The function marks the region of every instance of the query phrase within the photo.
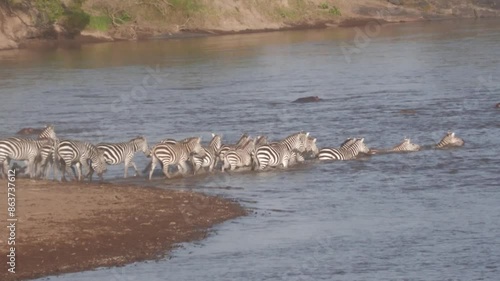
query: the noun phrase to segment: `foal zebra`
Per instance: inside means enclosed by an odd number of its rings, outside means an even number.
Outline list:
[[[8,168],[10,160],[23,160],[27,161],[27,171],[31,179],[36,176],[36,167],[35,162],[40,153],[40,149],[45,145],[49,143],[52,145],[52,140],[48,139],[39,140],[19,138],[15,137],[5,139],[0,141],[0,165],[3,165],[3,168],[1,172],[2,177],[7,176]]]
[[[256,149],[253,155],[253,169],[263,170],[267,167],[276,167],[280,165],[284,168],[288,168],[288,163],[293,150],[294,151],[302,153],[302,152],[306,151],[306,145],[309,133],[300,132],[291,135],[279,142],[263,145]]]
[[[64,140],[59,142],[59,144],[56,150],[56,158],[62,162],[62,175],[61,180],[66,182],[66,171],[67,167],[71,167],[75,176],[75,172],[72,166],[73,165],[77,166],[78,175],[77,177],[78,181],[82,181],[82,166],[86,168],[89,172],[85,177],[90,177],[90,181],[92,181],[93,172],[96,171],[101,181],[103,180],[103,174],[107,169],[104,153],[91,143],[73,140]],[[90,166],[88,165],[88,161],[90,161]]]
[[[354,158],[360,153],[368,153],[369,149],[364,143],[364,137],[359,139],[348,139],[342,144],[340,148],[323,148],[319,150],[318,157],[319,160],[349,160]]]
[[[183,142],[171,143],[159,143],[153,147],[150,154],[152,158],[151,167],[149,175],[150,181],[155,168],[159,161],[163,164],[163,171],[166,177],[170,179],[170,175],[168,171],[169,165],[173,164],[178,166],[180,172],[184,174],[187,169],[186,164],[192,152],[193,153],[200,154],[203,150],[201,144],[200,145],[201,139],[200,137],[195,137],[184,140]]]
[[[456,137],[454,132],[447,132],[447,133],[440,141],[435,147],[440,149],[442,148],[457,147],[465,145],[463,139]]]
[[[231,171],[238,167],[246,167],[252,165],[252,154],[255,148],[255,140],[249,139],[245,144],[240,147],[242,148],[230,149],[224,156],[221,171],[224,172],[224,170],[229,168]]]
[[[136,164],[132,161],[134,156],[136,152],[141,151],[147,156],[150,154],[149,149],[146,138],[142,136],[137,136],[139,137],[134,138],[127,142],[117,143],[101,143],[97,145],[97,148],[104,153],[106,164],[111,165],[116,165],[124,163],[125,169],[124,174],[124,178],[127,178],[128,174],[128,169],[131,165],[135,170],[136,176],[140,173],[137,168]]]
[[[208,166],[208,171],[211,173],[216,163],[217,153],[220,149],[222,144],[222,140],[221,136],[212,133],[212,139],[207,148],[203,147],[204,155],[200,155],[196,154],[192,155],[193,173],[194,175],[201,168],[207,168]]]

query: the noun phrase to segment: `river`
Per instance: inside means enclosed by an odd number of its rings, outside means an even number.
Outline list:
[[[465,147],[448,150],[428,150],[407,154],[376,155],[362,160],[330,163],[313,162],[283,171],[223,174],[165,181],[159,175],[150,183],[159,187],[188,189],[233,198],[251,210],[251,215],[219,225],[204,241],[185,244],[162,260],[40,279],[60,281],[93,280],[398,280],[500,280],[500,149],[499,110],[493,106],[500,101],[500,20],[494,19],[395,24],[378,27],[295,31],[209,37],[177,40],[91,44],[71,48],[5,51],[0,53],[0,137],[10,136],[22,127],[38,127],[52,122],[60,137],[93,141],[124,141],[139,135],[145,135],[151,145],[164,138],[201,136],[206,143],[212,132],[222,134],[226,142],[235,142],[243,132],[278,139],[300,130],[308,131],[317,138],[319,147],[337,146],[348,137],[364,137],[368,147],[390,148],[407,136],[418,144],[429,145],[435,143],[450,129],[465,140]],[[109,167],[106,179],[122,183],[123,166]],[[289,103],[297,98],[312,95],[322,97],[324,102],[305,104]],[[138,155],[136,162],[142,168],[148,163],[144,155]],[[126,182],[146,183],[136,178]]]

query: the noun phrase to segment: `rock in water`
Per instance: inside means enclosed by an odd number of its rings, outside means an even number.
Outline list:
[[[29,128],[24,128],[22,129],[15,134],[22,135],[28,135],[37,134],[41,133],[43,129]]]
[[[322,100],[317,96],[310,96],[308,97],[304,97],[296,99],[293,103],[301,103],[318,102]]]

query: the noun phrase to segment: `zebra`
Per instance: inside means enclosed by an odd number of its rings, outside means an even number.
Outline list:
[[[390,148],[389,152],[410,152],[419,151],[421,148],[421,146],[410,142],[412,141],[408,138],[404,138],[403,142],[402,142],[391,149]]]
[[[355,138],[350,138],[343,143],[340,148],[324,148],[320,149],[317,156],[319,160],[349,160],[354,158],[360,153],[368,153],[369,149],[364,142],[364,138],[354,139]]]
[[[447,132],[447,133],[440,141],[435,147],[439,149],[453,147],[459,147],[464,145],[464,142],[462,138],[456,137],[454,132]]]
[[[49,143],[41,147],[39,159],[36,163],[40,165],[40,169],[37,173],[37,177],[41,176],[43,173],[47,179],[52,168],[55,179],[57,177],[56,173],[58,168],[56,164],[55,166],[56,161],[55,157],[55,153],[54,153],[59,141],[55,132],[53,125],[46,125],[42,132],[38,135],[38,139],[48,139],[53,140],[52,144]]]
[[[72,166],[73,165],[77,166],[78,175],[77,177],[78,181],[82,181],[82,166],[86,168],[90,172],[84,177],[89,177],[89,180],[92,181],[93,172],[96,171],[101,181],[103,180],[103,173],[107,170],[104,152],[100,151],[96,146],[88,142],[73,140],[63,140],[59,142],[56,151],[56,159],[60,160],[62,167],[62,172],[61,181],[67,181],[65,176],[67,167],[71,167],[76,178],[76,173]],[[88,161],[90,161],[90,166],[88,165]]]
[[[253,169],[263,170],[267,167],[276,167],[280,165],[284,168],[288,168],[288,162],[291,156],[292,151],[296,151],[301,153],[306,151],[306,145],[309,133],[300,132],[291,135],[279,142],[272,143],[263,145],[256,149],[254,153],[252,154],[253,158]]]
[[[105,160],[107,165],[116,165],[124,162],[125,169],[124,174],[124,178],[127,178],[128,174],[128,168],[132,165],[136,172],[136,176],[140,173],[137,168],[136,164],[133,162],[133,158],[136,152],[141,151],[147,156],[150,154],[148,144],[146,138],[142,136],[137,137],[132,139],[127,142],[117,143],[103,143],[97,144],[97,148],[103,152]]]
[[[255,140],[255,146],[256,148],[262,145],[268,144],[268,140],[266,136],[257,136]]]
[[[230,144],[223,144],[219,150],[217,154],[217,157],[215,165],[216,167],[218,163],[224,159],[224,155],[231,149],[236,149],[241,148],[241,146],[245,144],[249,139],[250,138],[248,134],[244,133],[237,142],[237,143],[232,145]]]
[[[186,140],[182,142],[178,142],[174,144],[168,143],[159,143],[153,147],[151,151],[151,155],[152,159],[150,172],[149,175],[149,180],[151,180],[152,175],[155,168],[159,161],[163,164],[163,171],[166,177],[170,179],[170,174],[168,173],[168,169],[169,165],[174,164],[178,166],[180,172],[183,173],[187,170],[186,164],[189,159],[191,153],[201,154],[203,150],[201,144],[200,145],[201,139],[200,137],[193,137]]]
[[[11,137],[11,138],[0,140],[0,163],[3,167],[1,174],[3,179],[7,174],[10,160],[23,160],[27,161],[27,173],[29,174],[30,178],[34,178],[36,175],[36,164],[35,162],[40,153],[40,148],[48,143],[52,143],[52,140],[48,139],[39,140],[19,138],[15,137]]]
[[[231,171],[238,167],[246,167],[252,165],[252,154],[255,148],[255,140],[249,139],[246,143],[239,148],[233,148],[226,152],[223,159],[223,164],[221,168],[222,172],[229,168]]]
[[[288,165],[291,166],[301,163],[305,162],[305,159],[302,153],[299,153],[295,151],[292,151],[289,161]]]
[[[204,168],[208,167],[208,172],[212,172],[214,167],[216,163],[217,153],[220,149],[222,144],[222,136],[218,135],[212,133],[212,139],[207,148],[203,147],[204,154],[203,156],[196,154],[192,155],[191,161],[193,165],[193,174],[195,174],[200,168]]]

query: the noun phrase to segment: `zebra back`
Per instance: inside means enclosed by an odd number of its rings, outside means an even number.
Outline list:
[[[303,152],[306,151],[306,143],[310,133],[298,132],[287,137],[280,142],[282,144],[286,145],[287,149],[291,151],[295,150],[299,152]]]
[[[57,140],[57,137],[55,132],[54,127],[53,125],[46,125],[44,129],[42,131],[38,136],[38,139],[48,139]]]
[[[456,137],[454,132],[447,132],[447,133],[440,141],[436,146],[436,148],[454,147],[463,146],[464,144],[464,142],[462,138]]]
[[[416,151],[420,150],[420,146],[410,142],[412,141],[408,138],[405,138],[401,143],[393,147],[390,151],[396,152],[411,151]]]

